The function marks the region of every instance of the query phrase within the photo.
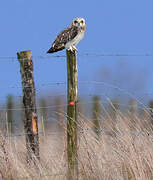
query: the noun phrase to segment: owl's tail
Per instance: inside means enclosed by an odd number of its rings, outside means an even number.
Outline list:
[[[48,53],[52,53],[65,49],[65,47],[63,46],[60,46],[56,47],[52,47],[46,52]]]
[[[48,53],[52,53],[56,52],[54,48],[52,47],[46,52]]]

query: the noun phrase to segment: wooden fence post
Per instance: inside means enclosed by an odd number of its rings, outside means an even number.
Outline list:
[[[99,123],[100,119],[99,121],[100,117],[101,109],[100,100],[99,96],[94,96],[93,99],[93,122],[95,134],[96,133],[99,137],[100,133],[100,121]]]
[[[12,95],[8,95],[7,100],[7,113],[8,127],[9,133],[11,137],[12,132],[13,134],[14,126],[13,128],[14,124],[13,116],[13,112],[12,108],[13,110],[14,100]]]
[[[137,105],[137,101],[134,99],[130,99],[129,104],[129,110],[130,114],[134,116],[135,115],[136,117],[137,113],[137,107],[138,109]]]
[[[40,108],[41,107],[43,108],[40,109],[41,123],[41,129],[43,133],[43,140],[47,139],[46,138],[46,132],[45,134],[46,128],[46,124],[47,112],[46,105],[47,107],[46,103],[46,99],[42,97],[39,101]]]
[[[77,158],[78,160],[77,149],[77,111],[78,93],[78,79],[77,60],[77,56],[76,51],[74,51],[66,50],[67,60],[67,105],[67,147],[68,165],[68,179],[71,180],[75,178],[76,179],[78,179],[78,165]]]
[[[153,130],[153,100],[150,100],[148,105],[149,107],[150,114],[151,120],[151,127]]]
[[[38,128],[37,117],[36,106],[35,89],[33,75],[33,71],[32,52],[30,51],[23,51],[19,53],[17,53],[17,54],[20,65],[20,70],[22,81],[23,98],[23,102],[25,110],[25,117],[24,124],[26,140],[27,154],[27,162],[30,163],[30,162],[33,158],[33,153],[38,160],[39,158],[39,143]]]

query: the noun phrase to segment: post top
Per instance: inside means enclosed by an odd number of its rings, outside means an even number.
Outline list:
[[[32,51],[30,50],[28,51],[22,51],[17,53],[18,59],[22,59],[26,58],[27,59],[31,59],[32,57]]]

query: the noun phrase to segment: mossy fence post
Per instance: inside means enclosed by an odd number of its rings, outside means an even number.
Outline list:
[[[26,139],[27,157],[27,162],[30,163],[34,156],[38,159],[40,158],[39,155],[39,144],[38,127],[36,105],[35,88],[33,75],[33,71],[32,52],[30,51],[22,51],[19,53],[17,53],[17,55],[20,65],[20,70],[22,81],[23,98],[23,102],[25,110],[25,115],[24,126]]]
[[[77,158],[78,160],[77,147],[77,111],[78,93],[78,78],[77,59],[77,55],[76,51],[74,51],[66,50],[67,60],[67,105],[67,148],[68,166],[68,179],[70,180],[74,179],[78,179],[78,163]]]

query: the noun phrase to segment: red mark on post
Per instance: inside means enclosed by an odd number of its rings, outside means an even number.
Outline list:
[[[70,103],[69,101],[69,106],[74,106],[75,104],[72,100]]]

